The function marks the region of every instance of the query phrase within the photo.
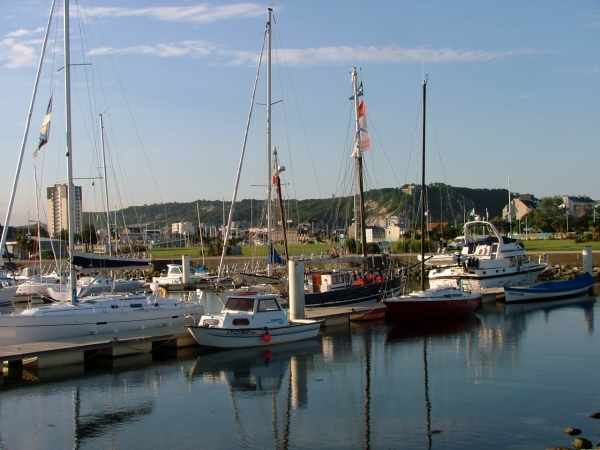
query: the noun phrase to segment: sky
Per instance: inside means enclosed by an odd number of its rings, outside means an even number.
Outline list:
[[[105,124],[109,208],[168,202],[232,199],[247,123],[248,134],[238,198],[264,199],[266,178],[266,62],[261,64],[251,122],[248,118],[270,6],[274,11],[272,50],[272,145],[277,147],[287,195],[301,199],[347,195],[353,124],[351,69],[356,67],[363,85],[372,150],[365,153],[367,189],[396,187],[420,181],[422,80],[427,75],[426,181],[472,188],[504,188],[541,197],[560,195],[586,195],[600,200],[599,166],[600,116],[600,1],[565,1],[381,1],[285,0],[277,3],[107,0],[81,0],[71,5],[71,42],[74,176],[83,188],[84,211],[101,211],[103,206],[98,118],[101,113]],[[46,0],[0,0],[0,149],[0,221],[4,220],[22,143],[51,2]],[[24,153],[11,225],[22,225],[40,215],[44,223],[46,188],[66,179],[62,20],[54,16]],[[33,155],[51,93],[53,98],[50,138],[34,160]],[[36,183],[42,204],[36,206]]]

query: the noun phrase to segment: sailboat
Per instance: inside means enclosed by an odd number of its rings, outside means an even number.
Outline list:
[[[306,307],[315,306],[336,306],[388,298],[401,292],[403,285],[403,277],[394,270],[382,270],[381,273],[367,274],[359,280],[353,270],[345,269],[334,269],[332,270],[319,270],[307,272],[305,279],[307,288],[305,296],[305,303]],[[359,103],[359,98],[363,91],[361,81],[360,88],[358,82],[357,69],[353,68],[351,72],[354,95],[350,99],[354,101],[355,119],[355,145],[352,156],[356,161],[356,170],[358,190],[358,211],[359,223],[355,226],[360,226],[361,254],[361,259],[364,264],[367,257],[366,224],[365,217],[363,179],[363,151],[370,149],[370,143],[366,129],[366,121],[364,100]]]
[[[420,202],[421,226],[420,232],[421,236],[421,252],[420,256],[421,276],[421,290],[415,291],[407,295],[385,299],[383,301],[395,321],[431,319],[439,319],[464,316],[471,314],[480,304],[482,300],[481,294],[468,292],[453,286],[442,286],[425,289],[425,266],[426,262],[425,255],[425,201],[424,190],[422,188]],[[422,186],[425,187],[425,164],[426,96],[427,78],[424,79],[422,89],[423,108],[422,129]]]
[[[70,338],[107,333],[120,332],[166,326],[185,325],[189,316],[200,317],[203,313],[203,306],[198,303],[140,294],[124,295],[103,295],[79,300],[77,295],[76,276],[76,265],[101,266],[114,263],[114,259],[99,263],[97,258],[76,252],[74,247],[75,209],[72,159],[70,81],[69,2],[65,0],[63,13],[64,21],[64,59],[67,161],[68,187],[67,191],[69,211],[69,273],[70,303],[59,303],[27,309],[19,313],[0,315],[0,346]],[[46,37],[50,28],[54,3],[52,4]],[[43,57],[39,60],[42,66]]]
[[[267,47],[267,56],[266,79],[267,83],[266,98],[267,127],[266,134],[267,160],[267,188],[266,203],[267,211],[266,215],[267,227],[267,253],[266,268],[265,272],[236,274],[238,278],[247,283],[286,285],[288,280],[283,276],[275,276],[275,266],[278,265],[286,268],[286,261],[279,257],[274,248],[272,240],[272,201],[273,171],[271,140],[271,111],[272,107],[271,92],[271,52],[273,9],[268,7],[268,19],[265,31],[265,39]],[[256,91],[259,77],[257,73],[252,96],[250,111],[247,122],[234,190],[224,235],[222,253],[219,266],[217,284],[224,275],[224,260],[227,249],[227,243],[229,239],[243,162],[244,158]]]

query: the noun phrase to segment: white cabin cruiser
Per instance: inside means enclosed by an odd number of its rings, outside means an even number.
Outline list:
[[[321,321],[304,319],[290,320],[278,300],[278,296],[273,294],[260,294],[256,292],[248,291],[230,296],[221,312],[202,316],[198,325],[188,325],[187,328],[200,345],[215,348],[238,348],[264,346],[297,341],[316,337],[320,328]]]
[[[461,252],[459,261],[453,265],[441,265],[430,270],[429,275],[429,283],[431,287],[448,286],[461,286],[465,289],[476,291],[483,288],[488,288],[529,284],[533,283],[539,274],[546,268],[547,264],[530,261],[524,248],[511,238],[502,236],[494,225],[487,221],[476,220],[465,224],[465,245]]]

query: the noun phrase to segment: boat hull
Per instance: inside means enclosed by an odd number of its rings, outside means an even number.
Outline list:
[[[482,298],[479,294],[463,298],[435,298],[408,296],[389,299],[383,301],[395,321],[418,320],[423,320],[449,318],[467,316],[473,312],[481,303]]]
[[[596,281],[591,275],[587,273],[573,280],[561,280],[544,282],[532,286],[514,287],[504,286],[505,301],[509,303],[535,301],[543,301],[564,299],[585,294],[596,284]]]
[[[64,307],[44,315],[0,315],[0,346],[36,342],[40,342],[102,334],[146,329],[167,326],[183,326],[191,320],[185,316],[193,316],[199,318],[204,312],[203,306],[198,304],[183,304],[183,306],[163,308],[154,306],[146,308],[131,309],[130,313],[114,308],[89,308],[83,309],[69,305],[57,305]],[[73,309],[69,315],[68,311],[69,307]],[[44,308],[50,308],[54,305]]]
[[[477,291],[483,289],[507,286],[524,285],[533,283],[537,277],[547,266],[543,264],[532,264],[526,269],[506,271],[501,269],[469,270],[462,267],[448,268],[442,271],[429,276],[429,286],[434,287],[452,286],[461,287],[467,290]]]
[[[0,305],[11,305],[16,293],[17,288],[13,286],[9,287],[0,287]]]
[[[317,336],[320,328],[320,321],[306,320],[298,320],[291,322],[290,326],[269,329],[261,328],[242,329],[238,328],[233,329],[227,328],[216,328],[197,326],[186,326],[197,342],[202,346],[214,348],[242,348],[268,346],[278,344],[285,343],[314,338]],[[271,340],[264,338],[266,331],[268,331]]]
[[[402,277],[396,277],[379,283],[372,283],[360,285],[352,285],[345,288],[331,291],[305,294],[305,306],[310,307],[317,307],[338,306],[374,300],[378,300],[396,295],[401,291],[403,284]]]

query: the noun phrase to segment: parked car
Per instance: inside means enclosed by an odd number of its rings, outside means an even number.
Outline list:
[[[453,239],[447,246],[447,250],[452,250],[461,251],[462,249],[465,245],[465,238],[463,236]]]
[[[380,253],[391,253],[391,246],[389,242],[387,241],[382,241],[378,243]]]

